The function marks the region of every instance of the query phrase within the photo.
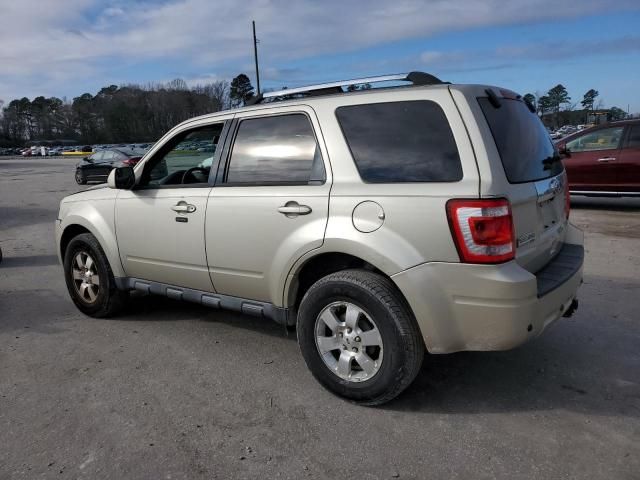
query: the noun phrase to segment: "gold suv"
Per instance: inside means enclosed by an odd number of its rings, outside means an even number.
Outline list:
[[[553,321],[576,310],[584,254],[582,233],[569,223],[569,199],[565,172],[557,152],[533,108],[514,92],[491,86],[448,84],[427,73],[413,72],[273,92],[256,97],[251,106],[194,118],[171,129],[135,166],[113,169],[106,183],[62,200],[55,233],[70,296],[81,311],[95,317],[114,315],[122,308],[131,289],[238,311],[297,327],[298,342],[308,367],[321,384],[338,394],[362,404],[382,404],[399,394],[417,375],[426,350],[436,355],[463,350],[499,350],[512,348],[540,334]]]

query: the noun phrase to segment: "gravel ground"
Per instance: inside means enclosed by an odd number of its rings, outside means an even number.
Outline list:
[[[574,199],[571,219],[586,232],[585,283],[580,292],[580,308],[574,318],[561,320],[537,340],[510,352],[427,356],[417,381],[400,398],[381,408],[364,408],[349,404],[323,390],[306,370],[293,334],[270,322],[157,297],[136,298],[129,313],[116,319],[98,320],[82,316],[70,302],[55,254],[53,228],[60,198],[80,189],[73,181],[74,159],[1,158],[0,163],[0,243],[5,259],[0,265],[0,479],[65,478],[109,479],[124,478],[359,478],[494,478],[525,479],[574,478],[631,479],[640,477],[640,199]]]

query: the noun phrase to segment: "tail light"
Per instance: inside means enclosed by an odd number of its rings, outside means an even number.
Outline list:
[[[466,199],[454,199],[447,203],[447,214],[452,233],[461,261],[468,263],[487,263],[492,264],[505,262],[511,260],[515,257],[515,237],[511,209],[508,200],[503,199],[470,200]]]

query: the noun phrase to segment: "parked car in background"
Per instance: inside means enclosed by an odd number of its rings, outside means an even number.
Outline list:
[[[595,196],[640,196],[640,119],[614,122],[579,131],[557,142],[558,151],[562,155],[568,178],[570,192],[573,194]]]
[[[140,159],[144,153],[139,151],[123,151],[119,149],[108,149],[98,151],[84,158],[76,165],[75,179],[78,184],[83,185],[90,181],[105,182],[109,174],[113,168],[125,166],[134,166]]]
[[[554,140],[563,138],[563,134],[561,132],[557,132],[557,131],[555,132],[551,132],[550,135],[551,139]]]

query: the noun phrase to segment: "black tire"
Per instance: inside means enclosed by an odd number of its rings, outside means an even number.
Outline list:
[[[311,286],[302,299],[297,318],[297,335],[302,354],[308,367],[316,379],[326,388],[336,394],[363,405],[379,405],[389,401],[398,395],[412,383],[419,371],[424,357],[424,344],[416,321],[406,301],[391,280],[378,274],[363,270],[345,270],[324,277]],[[349,381],[339,377],[324,361],[316,344],[316,320],[322,311],[336,302],[348,302],[362,309],[375,323],[382,339],[384,354],[378,370],[371,378],[358,382]]]
[[[128,292],[117,289],[112,271],[105,254],[97,239],[91,233],[84,233],[78,235],[71,240],[67,246],[63,262],[64,268],[66,285],[72,300],[78,309],[85,314],[97,318],[103,318],[113,316],[123,309],[129,296]],[[80,294],[73,277],[74,260],[80,252],[88,253],[94,261],[96,273],[99,278],[99,286],[95,300],[89,301]]]
[[[87,184],[87,180],[83,173],[78,169],[77,169],[75,174],[75,178],[76,182],[80,185],[85,185]]]

